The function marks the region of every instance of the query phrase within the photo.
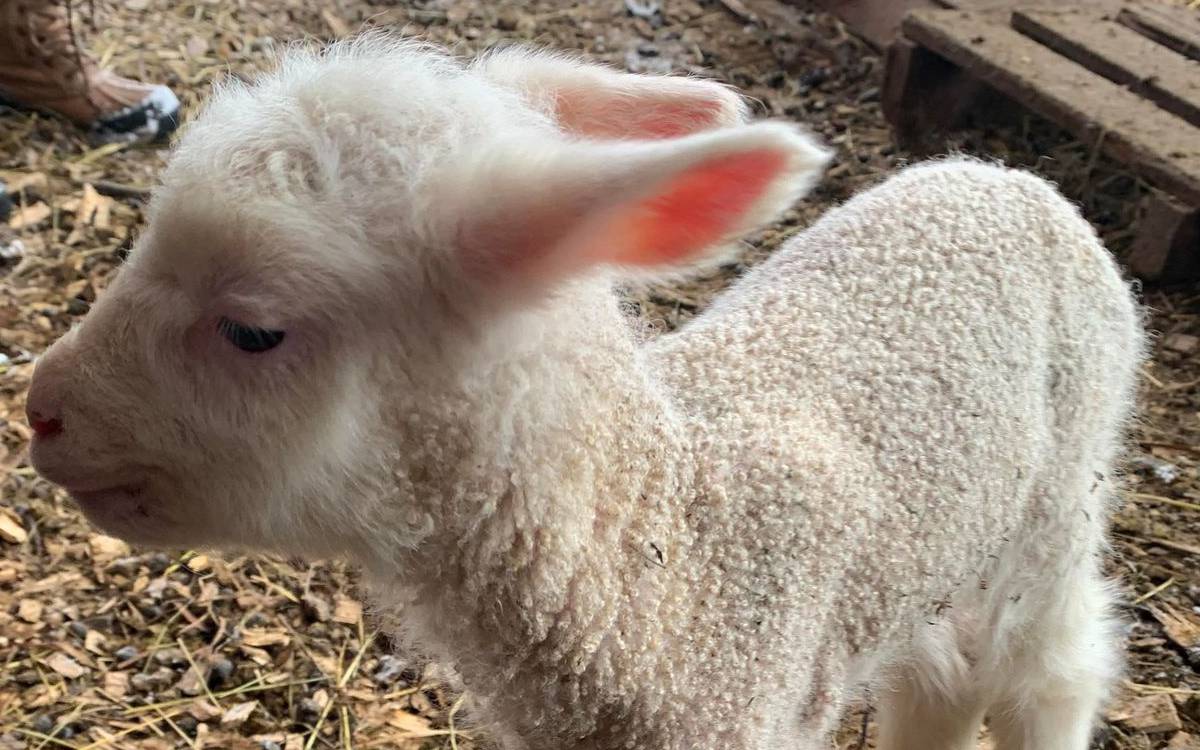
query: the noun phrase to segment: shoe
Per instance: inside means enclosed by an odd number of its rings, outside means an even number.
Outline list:
[[[79,45],[75,32],[76,19],[68,0],[0,0],[0,102],[16,108],[49,111],[65,117],[86,129],[90,140],[96,144],[118,142],[145,143],[165,140],[178,126],[180,105],[176,96],[167,86],[146,84],[119,76],[99,66]]]

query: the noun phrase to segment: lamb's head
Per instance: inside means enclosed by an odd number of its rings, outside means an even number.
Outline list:
[[[125,266],[83,322],[48,350],[37,366],[27,408],[35,432],[32,459],[40,473],[70,490],[91,520],[113,534],[146,544],[268,548],[286,552],[338,553],[357,543],[408,436],[399,406],[434,400],[492,330],[602,267],[665,269],[697,260],[782,211],[815,179],[828,156],[801,133],[783,124],[744,125],[738,97],[712,82],[626,75],[548,55],[506,51],[466,66],[418,45],[368,39],[315,54],[295,54],[254,85],[224,87],[185,132],[152,202],[148,225]]]

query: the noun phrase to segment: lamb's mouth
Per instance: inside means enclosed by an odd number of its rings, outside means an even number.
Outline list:
[[[143,484],[122,484],[92,489],[67,488],[68,492],[91,522],[108,532],[121,537],[132,535],[141,536],[136,532],[146,530],[150,526],[156,526],[164,519],[156,518],[154,511],[155,502]]]
[[[103,510],[112,506],[120,506],[126,509],[135,508],[140,515],[149,516],[145,494],[145,486],[138,484],[123,484],[88,490],[67,488],[68,493],[78,504],[86,510]]]

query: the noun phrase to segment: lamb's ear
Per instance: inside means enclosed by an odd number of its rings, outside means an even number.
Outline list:
[[[580,62],[556,53],[510,48],[484,57],[477,64],[479,70],[496,82],[515,88],[535,105],[551,113],[563,129],[570,133],[600,139],[649,139],[675,137],[745,123],[748,110],[743,100],[734,90],[715,82],[691,77],[624,73],[600,65]]]
[[[483,280],[552,281],[603,265],[665,270],[703,260],[706,255],[778,216],[814,184],[830,154],[795,127],[768,123],[671,140],[630,143],[555,142],[501,146],[490,150],[486,160],[455,171],[442,204],[453,213],[455,251],[468,275]]]

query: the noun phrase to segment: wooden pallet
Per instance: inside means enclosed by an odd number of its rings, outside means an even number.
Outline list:
[[[902,35],[889,47],[883,98],[884,109],[899,141],[919,151],[965,121],[968,114],[990,106],[998,111],[1015,103],[1054,122],[1130,168],[1153,188],[1142,206],[1138,233],[1128,260],[1131,270],[1143,279],[1168,283],[1200,279],[1200,11],[1102,0],[1047,3],[994,0],[948,0],[960,4],[960,9],[919,9],[908,14],[901,25]]]

